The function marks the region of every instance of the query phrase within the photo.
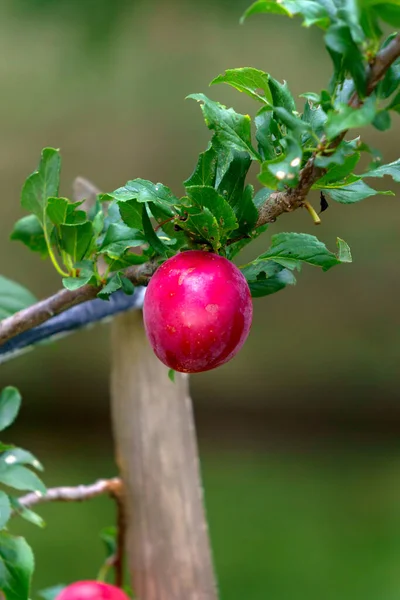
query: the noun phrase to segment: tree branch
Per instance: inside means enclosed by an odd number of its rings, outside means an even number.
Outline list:
[[[316,153],[314,153],[301,171],[298,186],[279,192],[273,192],[259,209],[259,216],[256,227],[275,221],[279,216],[285,212],[291,212],[302,206],[313,184],[324,174],[325,170],[316,166],[315,163]],[[367,86],[367,95],[369,95],[374,91],[378,84],[394,61],[400,56],[400,33],[383,49],[377,54],[374,61],[370,67]],[[337,147],[347,133],[346,130],[328,144],[331,149]],[[351,98],[349,102],[350,106],[357,108],[362,104],[362,99],[355,93]],[[321,144],[327,141],[322,139]]]
[[[0,346],[14,337],[43,323],[53,317],[67,310],[72,307],[95,298],[102,287],[98,287],[90,285],[86,285],[76,290],[70,290],[64,289],[46,299],[16,313],[0,322]],[[146,285],[151,277],[154,273],[157,267],[156,263],[152,262],[148,262],[141,265],[136,265],[128,268],[123,274],[136,286]]]
[[[101,480],[89,485],[81,485],[74,487],[65,487],[49,488],[45,494],[39,494],[35,492],[27,494],[18,499],[18,503],[24,507],[29,508],[37,504],[57,501],[66,502],[83,501],[105,494],[107,494],[119,500],[122,489],[122,484],[119,478]]]
[[[0,322],[0,346],[14,337],[39,325],[74,306],[95,298],[101,287],[86,285],[76,291],[62,290],[53,296],[15,314]],[[283,191],[273,192],[259,209],[259,215],[256,227],[275,221],[281,215],[286,212],[292,212],[303,205],[313,184],[324,174],[325,170],[315,165],[316,152],[311,157],[301,171],[298,185],[293,188],[288,188]],[[400,57],[400,33],[383,49],[378,53],[370,66],[367,87],[367,95],[371,94],[394,61]],[[152,262],[141,265],[130,267],[124,274],[136,285],[146,285],[158,266]],[[355,93],[349,101],[350,106],[356,108],[362,104],[362,99]],[[329,149],[335,148],[343,139],[347,132],[343,132],[336,138],[329,143]],[[322,138],[321,143],[327,143]]]

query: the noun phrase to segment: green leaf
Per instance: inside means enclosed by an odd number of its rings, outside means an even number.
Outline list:
[[[109,226],[103,241],[99,249],[100,253],[106,254],[114,258],[118,258],[122,256],[127,249],[142,246],[146,241],[146,240],[142,232],[138,230],[127,226],[127,225],[115,223]]]
[[[360,180],[345,186],[336,189],[332,188],[328,188],[323,189],[323,193],[328,193],[333,200],[340,203],[350,204],[378,194],[385,195],[394,195],[394,193],[390,191],[378,191],[373,189],[364,182]]]
[[[3,389],[0,393],[0,431],[2,431],[11,425],[15,420],[19,412],[21,404],[21,396],[18,390],[15,387],[9,386]]]
[[[390,103],[387,108],[394,111],[398,113],[400,113],[400,92],[398,92],[395,96]]]
[[[396,29],[400,27],[400,7],[397,3],[389,2],[382,3],[377,3],[374,8],[379,17],[388,24]]]
[[[105,546],[106,554],[106,558],[114,557],[117,552],[117,528],[113,526],[104,528],[100,533],[100,537],[103,542]]]
[[[47,198],[58,196],[61,160],[59,151],[52,148],[45,148],[42,152],[41,159],[38,170],[31,174],[26,181],[23,187],[21,197],[21,203],[22,207],[36,215],[43,227],[45,222],[46,214]]]
[[[179,221],[179,224],[184,230],[192,241],[198,243],[209,243],[216,252],[220,247],[220,232],[217,220],[208,208],[199,209],[199,208],[189,204],[185,206],[185,199],[182,199],[182,208],[183,214]]]
[[[276,181],[290,186],[295,186],[298,181],[298,176],[301,168],[302,156],[302,149],[298,142],[290,136],[286,136],[282,141],[284,151],[282,155],[271,161],[266,161],[262,164],[261,171],[257,178],[265,185],[271,187]],[[273,179],[270,178],[272,173]]]
[[[0,529],[3,529],[6,525],[11,515],[11,508],[10,501],[8,496],[4,491],[0,491]]]
[[[389,111],[385,110],[380,110],[376,115],[372,123],[377,130],[381,131],[385,131],[391,128],[391,117]]]
[[[336,265],[341,263],[340,258],[327,249],[325,245],[313,235],[298,233],[280,233],[273,236],[271,240],[271,246],[268,251],[259,256],[257,260],[272,260],[284,267],[292,270],[300,267],[303,262],[311,265],[321,267],[324,272]]]
[[[37,300],[34,295],[21,285],[7,278],[0,276],[0,319],[3,319],[37,302]]]
[[[273,112],[264,110],[258,113],[255,118],[256,132],[256,139],[258,143],[258,150],[263,160],[270,160],[276,158],[276,152],[275,148],[276,140],[276,132],[277,124],[273,117]]]
[[[344,131],[353,128],[357,128],[371,124],[375,118],[376,112],[376,100],[372,97],[368,97],[362,107],[356,109],[346,105],[339,105],[338,111],[329,113],[326,125],[326,133],[329,139],[333,139],[334,138]]]
[[[97,281],[96,276],[94,270],[94,262],[89,260],[84,260],[74,265],[74,268],[78,271],[78,275],[75,277],[71,277],[63,278],[63,284],[65,288],[73,291],[82,287],[88,284],[96,285]]]
[[[48,200],[46,209],[47,215],[52,223],[55,225],[68,224],[74,224],[83,223],[88,218],[84,210],[76,210],[83,202],[79,202],[71,203],[67,198],[49,197]]]
[[[243,23],[245,19],[252,15],[257,14],[265,13],[270,14],[281,14],[291,16],[289,11],[285,9],[281,3],[278,3],[274,0],[257,0],[247,9],[241,18],[240,22]]]
[[[321,155],[317,155],[315,161],[315,165],[323,168],[327,168],[331,167],[335,165],[344,165],[348,156],[352,155],[356,150],[361,150],[363,149],[360,142],[360,138],[358,137],[354,139],[347,141],[342,141],[334,152],[327,155],[328,156]]]
[[[147,180],[140,179],[136,179],[127,182],[124,186],[109,194],[112,197],[118,201],[121,211],[121,202],[136,200],[141,203],[154,203],[160,207],[164,211],[166,215],[173,216],[174,212],[171,208],[178,203],[178,199],[174,196],[169,188],[160,183],[155,184]]]
[[[230,205],[223,196],[218,193],[215,189],[209,186],[192,186],[187,188],[187,194],[192,203],[200,208],[207,208],[213,214],[217,221],[220,231],[220,238],[224,237],[233,230],[237,229],[238,225],[234,212]]]
[[[67,254],[71,256],[73,263],[76,263],[84,259],[90,248],[93,240],[93,224],[89,221],[86,222],[72,225],[66,224],[61,224],[59,227],[59,240],[60,246]]]
[[[128,227],[139,230],[142,226],[142,205],[135,199],[130,199],[132,200],[118,202],[119,210],[121,218]],[[163,214],[165,214],[164,211],[163,209]]]
[[[383,177],[386,175],[391,176],[395,182],[400,182],[400,158],[395,161],[384,165],[382,165],[363,174],[360,176],[364,178],[367,177]]]
[[[352,29],[347,25],[341,22],[330,26],[325,36],[325,43],[333,58],[332,53],[336,53],[336,56],[339,56],[345,68],[351,75],[355,83],[357,90],[361,97],[365,97],[367,82],[366,66],[362,53],[357,44],[353,39],[352,34]]]
[[[275,118],[283,124],[289,130],[298,137],[305,133],[310,133],[312,130],[310,124],[305,121],[299,117],[288,111],[284,108],[280,107],[274,107],[274,114]]]
[[[338,254],[337,253],[338,260],[342,263],[351,263],[352,261],[352,257],[351,253],[350,248],[346,242],[342,239],[341,238],[337,238]]]
[[[43,258],[48,257],[48,251],[43,229],[37,216],[33,215],[27,215],[16,222],[10,237],[13,240],[21,241],[24,244],[31,250],[35,252],[39,252]]]
[[[219,76],[212,81],[210,85],[221,83],[227,83],[241,92],[245,93],[254,99],[263,103],[272,104],[272,95],[269,88],[269,74],[255,68],[245,67],[246,68],[229,69],[225,71],[225,74]]]
[[[269,79],[269,86],[272,96],[273,101],[273,105],[275,108],[280,107],[284,108],[287,112],[291,114],[296,110],[296,106],[295,101],[289,89],[286,80],[282,83],[275,79],[270,76]]]
[[[360,159],[361,154],[359,152],[355,152],[355,153],[345,158],[343,164],[337,164],[332,166],[324,176],[316,181],[313,187],[315,189],[324,188],[325,186],[338,181],[344,181],[348,175],[350,175],[356,166]]]
[[[130,280],[129,280],[120,273],[117,273],[111,277],[108,282],[97,295],[97,296],[103,300],[109,300],[110,295],[115,292],[121,289],[123,290],[125,294],[130,295],[134,294],[134,286]]]
[[[156,253],[162,256],[167,257],[173,255],[173,251],[166,245],[163,242],[154,230],[147,212],[147,206],[148,205],[144,204],[142,210],[142,226],[146,240]]]
[[[251,142],[251,121],[249,116],[236,113],[232,108],[228,109],[223,105],[217,102],[212,101],[203,94],[192,94],[187,97],[200,102],[206,124],[210,129],[215,131],[220,141],[241,152],[246,152],[255,160],[260,161],[261,157],[254,149]]]
[[[26,450],[19,448],[15,447],[3,453],[0,457],[0,469],[2,465],[12,465],[16,464],[23,465],[29,465],[33,467],[38,470],[43,471],[43,466],[33,454]]]
[[[311,129],[310,132],[306,133],[302,139],[302,146],[306,145],[310,140],[314,146],[315,144],[315,136],[311,135],[314,133],[320,139],[324,133],[327,116],[321,106],[313,106],[308,102],[306,102],[302,116],[302,120],[306,123],[309,124]]]
[[[16,537],[4,532],[0,532],[0,589],[8,600],[29,600],[31,580],[34,568],[34,557],[31,549],[25,540],[21,537]]]
[[[240,269],[246,278],[251,292],[252,297],[263,297],[277,292],[283,289],[288,285],[294,285],[296,281],[295,277],[291,271],[272,261],[256,259]]]
[[[207,150],[199,155],[199,158],[195,169],[190,177],[184,181],[185,188],[197,185],[214,186],[215,182],[218,157],[214,146],[210,144]]]
[[[168,374],[168,376],[171,382],[175,383],[175,379],[176,371],[173,369],[169,369]]]
[[[48,588],[39,592],[39,596],[44,600],[56,600],[59,594],[64,590],[66,586],[64,585],[59,585],[54,587]]]
[[[31,510],[20,504],[17,498],[9,497],[11,506],[14,512],[19,516],[25,520],[41,528],[45,528],[45,523],[41,516],[35,512]]]
[[[35,473],[22,465],[16,464],[9,465],[3,461],[0,464],[0,482],[5,485],[20,490],[32,491],[39,494],[46,494],[46,488],[41,480]]]

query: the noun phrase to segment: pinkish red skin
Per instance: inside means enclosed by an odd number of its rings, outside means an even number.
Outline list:
[[[143,309],[145,329],[152,348],[159,359],[167,366],[177,371],[191,373],[203,372],[217,367],[232,359],[242,347],[249,333],[252,320],[252,302],[249,287],[243,275],[235,265],[223,257],[212,253],[200,251],[185,251],[171,258],[161,265],[151,279],[146,292]]]
[[[56,598],[56,600],[129,600],[128,596],[120,589],[114,586],[102,582],[92,581],[79,581],[81,582],[76,582],[66,587]]]

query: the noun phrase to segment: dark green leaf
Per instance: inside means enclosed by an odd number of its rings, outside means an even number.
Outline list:
[[[382,3],[375,3],[374,9],[381,19],[390,25],[395,28],[400,28],[400,7],[397,3],[389,2],[384,2]]]
[[[244,238],[238,239],[235,243],[235,241],[226,246],[226,255],[229,260],[232,260],[242,249],[267,230],[268,226],[266,223],[266,225],[260,226],[256,229],[250,232]]]
[[[215,217],[220,230],[220,238],[226,237],[227,234],[238,227],[238,224],[233,210],[230,205],[223,196],[218,193],[215,189],[209,186],[192,186],[187,188],[187,193],[188,197],[194,205],[200,208],[207,208]]]
[[[340,105],[337,112],[331,112],[328,116],[326,124],[326,133],[329,139],[333,139],[342,132],[352,128],[357,128],[371,124],[375,118],[376,112],[376,100],[372,97],[368,97],[362,107],[355,109],[347,105]]]
[[[27,215],[16,222],[11,235],[11,239],[20,241],[30,249],[35,252],[39,252],[43,258],[48,255],[48,251],[43,229],[37,216],[33,215]]]
[[[277,80],[271,77],[269,79],[269,87],[272,95],[273,103],[273,107],[281,107],[285,109],[288,113],[292,114],[296,109],[296,105],[293,97],[288,87],[287,82],[281,83]]]
[[[0,319],[3,319],[37,302],[37,300],[33,294],[19,284],[0,275]]]
[[[132,200],[118,202],[119,209],[120,215],[125,224],[134,229],[141,229],[142,223],[142,205],[135,199],[130,199]]]
[[[65,224],[61,224],[59,227],[59,240],[60,246],[67,254],[71,256],[73,263],[76,263],[84,259],[91,246],[93,239],[93,224],[89,221],[73,225]]]
[[[116,223],[109,226],[101,246],[100,247],[99,252],[109,255],[110,257],[117,258],[121,257],[127,249],[135,247],[142,246],[146,241],[146,240],[142,232],[137,229],[132,228],[125,225]]]
[[[301,166],[302,158],[302,149],[298,142],[290,136],[286,136],[282,141],[282,145],[284,149],[284,153],[279,157],[271,161],[265,161],[262,165],[261,173],[258,176],[259,181],[268,187],[272,187],[274,181],[283,183],[292,186],[296,185]],[[274,179],[271,180],[271,173]]]
[[[2,431],[11,425],[15,420],[19,412],[21,404],[21,396],[18,390],[15,387],[9,386],[3,389],[0,393],[0,431]]]
[[[352,31],[349,26],[341,22],[340,24],[335,24],[330,26],[325,36],[325,43],[330,51],[337,54],[342,60],[345,68],[351,75],[355,83],[357,90],[362,97],[366,94],[367,77],[364,59],[362,53],[357,44],[352,37]]]
[[[210,85],[221,83],[227,83],[238,90],[263,103],[272,104],[272,95],[269,88],[269,74],[257,69],[249,67],[244,68],[230,69],[226,70],[225,74],[219,76],[212,81]]]
[[[284,267],[292,270],[300,267],[303,262],[311,265],[321,267],[324,272],[336,265],[341,263],[340,258],[327,249],[325,245],[313,235],[298,233],[280,233],[272,236],[270,249],[265,253],[259,256],[257,260],[272,260]],[[341,247],[343,247],[343,240],[341,240]]]
[[[118,290],[122,289],[127,295],[132,295],[134,292],[134,287],[131,281],[124,277],[121,273],[117,273],[111,277],[107,283],[97,295],[103,300],[109,300],[110,295]]]
[[[362,181],[356,181],[349,185],[335,189],[336,188],[325,188],[322,192],[328,193],[333,200],[341,203],[348,204],[353,203],[378,194],[389,195],[394,195],[394,193],[390,191],[378,191],[373,189]]]
[[[384,131],[390,129],[391,125],[391,118],[390,113],[386,110],[382,110],[378,112],[377,113],[372,123],[377,130]]]
[[[76,210],[83,202],[79,202],[71,203],[67,198],[50,197],[48,199],[46,211],[50,220],[54,225],[83,223],[87,218],[86,213],[82,210]]]
[[[210,129],[215,131],[222,143],[226,143],[232,148],[242,152],[246,152],[255,160],[261,161],[261,157],[254,149],[251,142],[251,121],[249,116],[236,113],[232,108],[228,109],[223,105],[217,102],[212,101],[203,94],[192,94],[187,97],[196,100],[200,102],[206,124]]]
[[[169,188],[160,183],[155,184],[147,180],[137,179],[126,182],[126,185],[109,194],[120,203],[131,200],[136,200],[141,203],[154,203],[164,210],[165,214],[173,216],[174,212],[172,209],[173,205],[178,204],[178,199],[174,196]]]
[[[4,491],[0,491],[0,529],[3,529],[6,525],[11,515],[11,508],[10,501],[8,496]]]
[[[363,150],[359,136],[353,140],[346,141],[342,141],[336,149],[335,152],[329,154],[325,156],[321,155],[317,155],[315,161],[315,165],[324,168],[328,168],[334,165],[344,165],[345,162],[348,156],[352,155],[356,150]]]
[[[291,271],[272,261],[257,259],[241,268],[242,271],[249,285],[252,297],[263,297],[277,292],[283,289],[288,285],[294,285],[296,281],[295,277]]]
[[[187,187],[198,185],[214,186],[216,174],[217,162],[217,154],[214,147],[210,144],[207,150],[199,155],[198,162],[194,171],[190,177],[184,182],[184,186]]]
[[[173,255],[173,251],[166,245],[163,242],[154,230],[147,211],[147,205],[144,203],[142,211],[142,226],[146,240],[156,253],[162,256],[167,257]]]
[[[274,110],[274,114],[275,118],[283,124],[289,130],[298,137],[305,133],[308,133],[312,131],[310,124],[306,122],[299,117],[288,111],[284,108],[280,107],[276,107]]]
[[[78,276],[74,277],[63,278],[63,284],[65,288],[71,290],[75,290],[80,288],[87,284],[95,285],[97,281],[96,276],[94,270],[94,262],[89,260],[85,260],[75,264],[74,267],[78,272]]]
[[[132,252],[126,251],[121,257],[117,258],[113,258],[103,254],[104,261],[109,265],[111,272],[126,268],[133,265],[142,264],[148,260],[147,256],[143,254],[137,254]]]
[[[38,170],[31,174],[26,181],[23,187],[21,197],[21,203],[22,207],[36,215],[42,225],[44,224],[47,204],[47,199],[58,195],[61,161],[59,151],[51,148],[45,148],[42,152],[41,159]]]
[[[258,143],[258,150],[263,160],[270,160],[276,157],[276,153],[274,139],[276,125],[277,125],[273,118],[273,112],[264,110],[266,111],[259,112],[255,118],[256,132],[256,139]]]
[[[338,181],[343,182],[352,172],[356,166],[359,161],[361,156],[359,152],[355,152],[354,154],[347,156],[342,164],[337,164],[332,166],[322,178],[318,179],[315,183],[313,187],[315,189],[326,188],[324,187]]]
[[[4,532],[0,532],[0,589],[8,600],[29,600],[31,580],[34,568],[34,557],[31,549],[25,540],[21,537],[16,537]]]
[[[183,211],[182,220],[179,221],[179,225],[183,228],[189,237],[193,242],[204,243],[209,243],[216,252],[220,247],[220,232],[217,220],[208,208],[200,209],[194,206],[186,205],[188,206],[183,205]]]
[[[306,132],[302,140],[302,144],[304,145],[311,141],[314,146],[315,144],[315,135],[319,138],[321,138],[324,132],[325,125],[327,118],[327,116],[321,106],[313,106],[308,102],[306,102],[302,116],[302,120],[306,123],[310,125],[312,131]],[[316,134],[313,136],[312,134]]]

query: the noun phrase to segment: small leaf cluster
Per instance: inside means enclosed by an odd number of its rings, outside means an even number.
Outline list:
[[[43,150],[39,167],[26,181],[21,194],[21,206],[30,213],[17,222],[11,237],[23,242],[32,250],[50,258],[68,289],[75,290],[87,284],[97,286],[99,298],[106,299],[117,290],[132,294],[135,288],[129,277],[129,267],[150,261],[161,262],[181,251],[193,248],[216,252],[232,260],[243,248],[266,230],[268,225],[259,218],[261,208],[278,194],[293,191],[300,183],[304,167],[312,161],[320,174],[311,187],[337,203],[351,204],[379,193],[391,195],[391,191],[376,191],[366,180],[387,175],[400,182],[400,159],[382,166],[380,154],[356,137],[345,139],[346,132],[371,124],[382,131],[390,126],[392,113],[400,111],[400,59],[394,61],[380,82],[369,89],[370,66],[376,55],[392,41],[394,33],[383,39],[382,22],[397,26],[400,9],[397,2],[381,2],[377,0],[278,0],[258,0],[246,12],[243,19],[257,13],[271,13],[302,17],[304,26],[316,25],[324,31],[325,46],[332,59],[333,74],[324,90],[302,94],[303,107],[300,111],[287,83],[274,78],[271,74],[251,67],[229,69],[212,81],[211,85],[225,83],[250,96],[256,104],[255,118],[226,107],[201,93],[188,96],[200,104],[206,125],[213,134],[206,151],[200,153],[195,169],[184,182],[184,196],[178,197],[165,185],[137,178],[111,192],[98,195],[94,203],[72,201],[59,195],[61,155],[53,148]],[[255,297],[272,293],[294,282],[293,271],[304,262],[327,269],[336,264],[350,261],[350,251],[340,239],[338,254],[332,254],[316,237],[294,232],[271,237],[270,248],[243,269]],[[247,181],[251,163],[259,163],[258,191]],[[359,172],[358,165],[363,152],[372,156],[369,167]],[[275,257],[278,246],[281,258]]]
[[[32,551],[24,538],[13,535],[8,531],[8,523],[13,513],[40,527],[44,526],[43,520],[36,513],[20,504],[13,490],[21,490],[30,491],[40,495],[46,492],[45,486],[35,471],[42,471],[43,467],[36,457],[28,451],[9,444],[0,443],[0,482],[1,486],[0,495],[0,590],[8,600],[29,600],[31,580],[34,568],[34,560]],[[0,431],[4,430],[12,424],[18,415],[21,403],[21,396],[16,388],[10,386],[3,389],[0,395]]]

